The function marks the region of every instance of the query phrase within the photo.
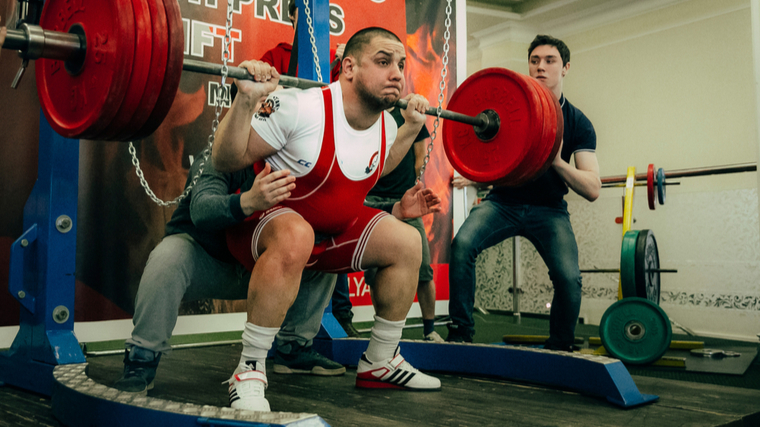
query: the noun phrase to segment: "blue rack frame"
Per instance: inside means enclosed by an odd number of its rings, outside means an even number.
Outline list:
[[[55,133],[46,121],[44,114],[40,113],[38,177],[24,210],[24,233],[12,244],[10,255],[9,290],[21,305],[20,328],[10,350],[0,353],[0,381],[5,383],[48,396],[52,393],[52,371],[56,365],[85,362],[85,358],[73,331],[74,319],[76,233],[79,157],[79,141],[65,138]]]

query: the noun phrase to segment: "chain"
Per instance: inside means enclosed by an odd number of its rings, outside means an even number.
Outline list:
[[[420,181],[423,175],[430,158],[430,155],[434,146],[434,142],[436,138],[441,116],[443,110],[444,92],[446,85],[445,80],[448,73],[447,67],[448,63],[448,58],[450,34],[451,18],[452,9],[451,6],[451,0],[447,0],[447,6],[445,10],[446,14],[444,39],[445,39],[443,50],[444,53],[442,61],[443,66],[441,72],[441,80],[439,86],[440,92],[438,98],[438,106],[436,110],[436,117],[434,122],[433,131],[430,137],[430,142],[427,147],[426,154],[421,168],[417,180]]]
[[[323,83],[323,79],[321,73],[321,68],[319,63],[318,56],[316,41],[314,33],[313,22],[311,17],[311,13],[308,0],[304,0],[304,10],[306,17],[310,39],[317,78],[320,83]]]
[[[135,148],[132,142],[129,143],[129,152],[132,157],[132,162],[135,167],[136,174],[147,195],[157,204],[162,207],[167,207],[178,204],[189,195],[197,181],[202,174],[206,163],[210,157],[216,133],[219,123],[219,119],[223,109],[223,101],[228,94],[226,88],[226,80],[229,72],[228,63],[230,56],[230,49],[231,39],[230,35],[232,26],[233,10],[233,4],[234,0],[228,0],[228,4],[226,20],[226,31],[223,43],[223,51],[222,56],[223,64],[221,72],[221,83],[216,92],[215,101],[215,117],[212,123],[212,131],[208,138],[208,145],[204,150],[200,159],[196,160],[200,165],[198,171],[184,190],[182,194],[173,200],[168,202],[159,199],[151,189],[140,167],[140,163],[137,157]]]

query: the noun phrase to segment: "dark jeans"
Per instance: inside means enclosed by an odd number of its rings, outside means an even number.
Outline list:
[[[353,317],[352,306],[349,295],[348,279],[346,274],[338,274],[336,285],[332,297],[332,312],[335,317],[339,319],[350,319]]]
[[[571,346],[574,340],[574,332],[581,303],[581,278],[578,263],[578,249],[567,211],[563,209],[529,205],[506,204],[486,199],[473,209],[453,240],[450,263],[450,290],[449,313],[453,322],[465,333],[474,334],[473,308],[476,284],[475,273],[475,261],[478,254],[508,238],[518,235],[525,237],[534,245],[549,269],[549,275],[554,287],[554,294],[550,314],[550,337],[546,344],[563,348]]]

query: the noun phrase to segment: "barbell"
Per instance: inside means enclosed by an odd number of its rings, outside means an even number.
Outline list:
[[[674,183],[667,182],[667,178],[679,178],[751,172],[757,171],[757,162],[737,164],[666,171],[662,168],[655,170],[654,164],[649,164],[646,173],[635,175],[635,186],[647,186],[647,197],[649,206],[651,210],[655,210],[655,200],[661,205],[664,205],[666,193],[665,187],[669,185],[679,185],[678,181]],[[626,174],[614,176],[602,177],[601,180],[603,188],[624,187],[627,178]]]
[[[146,137],[154,132],[167,115],[176,95],[182,70],[215,75],[222,75],[222,66],[194,60],[184,60],[184,33],[178,0],[76,0],[72,1],[48,0],[44,5],[38,25],[24,24],[18,29],[9,29],[2,48],[20,51],[25,59],[37,59],[36,78],[41,107],[52,128],[64,137],[100,140],[129,141]],[[453,167],[464,177],[477,182],[513,186],[523,184],[545,172],[559,150],[564,124],[560,105],[552,92],[536,80],[505,69],[491,68],[477,72],[457,88],[448,105],[451,110],[428,109],[425,113],[445,119],[442,130],[445,151]],[[280,82],[283,86],[301,88],[320,87],[322,83],[282,75]],[[238,79],[254,79],[245,69],[230,66],[228,76]],[[406,102],[400,99],[395,106],[406,109]]]

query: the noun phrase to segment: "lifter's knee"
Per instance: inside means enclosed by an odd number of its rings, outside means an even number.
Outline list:
[[[582,283],[580,274],[577,268],[570,268],[560,271],[550,273],[550,278],[553,284],[555,294],[561,294],[565,298],[580,298]]]
[[[314,246],[314,232],[311,226],[300,216],[292,214],[286,214],[273,219],[263,230],[258,243],[258,247],[261,258],[266,257],[269,262],[275,262],[279,264],[286,270],[292,269],[300,272],[308,261]]]
[[[394,234],[395,239],[391,253],[393,259],[395,264],[407,264],[418,270],[422,261],[422,247],[421,238],[418,232],[412,227],[405,223],[401,223],[403,232],[399,232]]]

